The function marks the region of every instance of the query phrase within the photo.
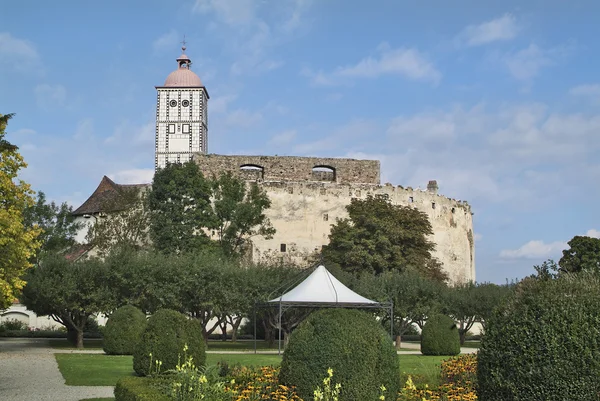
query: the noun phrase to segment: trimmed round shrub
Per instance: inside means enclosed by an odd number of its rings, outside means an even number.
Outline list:
[[[103,348],[105,353],[113,355],[133,355],[135,347],[139,341],[142,333],[146,327],[147,321],[145,314],[134,306],[126,305],[117,309],[109,318],[103,330]]]
[[[205,347],[200,324],[197,320],[189,319],[184,315],[173,310],[160,309],[149,318],[146,327],[141,336],[140,340],[134,350],[133,359],[134,370],[138,375],[145,376],[152,372],[156,372],[156,361],[161,361],[160,372],[175,369],[179,360],[182,364],[186,357],[192,357],[194,364],[198,367],[204,365],[206,360]],[[187,344],[187,352],[183,350]]]
[[[477,374],[479,399],[492,401],[499,400],[576,400],[583,401],[600,399],[600,310],[600,278],[578,272],[581,276],[564,276],[560,278],[546,280],[527,278],[519,284],[513,296],[497,308],[487,323],[478,356],[478,369]]]
[[[301,323],[291,335],[282,360],[279,380],[282,385],[296,386],[297,394],[305,400],[312,399],[314,390],[318,387],[323,387],[323,380],[328,374],[328,369],[333,369],[332,388],[335,382],[342,385],[340,399],[347,400],[374,400],[379,398],[381,385],[385,385],[387,398],[394,399],[400,387],[400,374],[397,354],[389,335],[371,315],[361,311],[344,309],[324,309],[311,314],[305,321]]]
[[[423,328],[421,338],[421,353],[425,355],[432,355],[453,356],[460,354],[460,342],[459,333],[456,324],[453,319],[445,315],[439,314],[434,314],[428,318]]]

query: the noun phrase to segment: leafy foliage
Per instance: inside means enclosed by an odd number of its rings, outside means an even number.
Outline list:
[[[556,279],[538,278],[527,278],[517,285],[514,295],[496,310],[488,323],[478,356],[478,395],[483,400],[597,400],[600,393],[600,334],[599,330],[600,314],[600,278],[590,272],[575,274],[566,274]]]
[[[379,399],[381,384],[388,390],[390,394],[396,394],[399,389],[399,379],[400,375],[396,351],[388,335],[372,316],[361,311],[342,309],[324,309],[311,314],[292,334],[282,360],[280,376],[280,383],[288,386],[295,385],[299,396],[306,400],[312,398],[313,392],[322,382],[322,377],[331,368],[335,373],[335,380],[342,384],[340,399],[363,400]]]
[[[427,238],[433,234],[432,227],[426,214],[414,208],[392,204],[389,200],[380,196],[370,196],[365,199],[352,199],[350,204],[346,207],[349,214],[349,218],[339,220],[333,225],[329,236],[330,242],[323,250],[324,257],[329,262],[337,263],[345,270],[355,273],[365,273],[380,274],[386,271],[396,270],[400,271],[415,270],[425,275],[442,281],[447,279],[440,262],[431,255],[436,245]]]
[[[154,362],[158,360],[161,364],[161,371],[175,369],[185,348],[188,354],[197,366],[201,366],[205,364],[206,357],[205,352],[205,343],[200,335],[201,329],[198,321],[191,319],[176,311],[165,309],[161,309],[151,316],[138,344],[135,348],[133,362],[135,372],[139,375],[144,376],[148,375],[154,367]]]
[[[65,326],[72,333],[76,335],[75,341],[78,348],[83,348],[83,333],[89,318],[103,311],[109,310],[114,300],[107,281],[109,274],[106,264],[94,259],[72,262],[67,261],[63,256],[55,255],[47,258],[39,265],[29,270],[26,276],[27,284],[23,290],[21,301],[28,309],[34,312],[39,316],[49,316],[57,322]]]
[[[46,254],[64,251],[75,244],[75,238],[77,231],[81,228],[81,224],[76,222],[75,218],[72,214],[73,208],[64,202],[58,206],[54,201],[47,203],[46,196],[41,190],[37,195],[37,199],[34,204],[26,208],[24,212],[24,223],[27,227],[34,228],[39,228],[42,230],[38,239],[41,241],[41,246],[38,251],[35,258],[34,263],[37,263],[42,256]]]
[[[269,220],[263,212],[270,207],[271,203],[266,193],[255,183],[250,183],[248,188],[246,182],[233,176],[228,172],[221,175],[211,181],[213,198],[213,209],[216,219],[216,230],[221,247],[226,254],[238,254],[251,237],[258,235],[270,240],[276,232]]]
[[[588,271],[598,273],[600,273],[600,239],[586,236],[574,236],[568,243],[569,249],[563,251],[563,257],[559,260],[560,272],[565,273],[567,272],[574,273],[582,271]]]
[[[33,193],[27,183],[17,179],[19,171],[27,166],[20,154],[17,147],[8,142],[5,138],[5,131],[8,121],[14,115],[10,114],[4,115],[0,114],[0,309],[8,308],[25,284],[22,278],[24,274],[32,265],[31,261],[41,244],[38,238],[41,231],[37,226],[30,227],[25,223],[23,211],[34,204]]]
[[[150,223],[150,213],[148,207],[147,193],[145,189],[134,187],[120,189],[118,196],[103,204],[103,208],[111,212],[107,217],[97,217],[89,229],[85,240],[95,247],[100,255],[105,256],[115,247],[126,248],[137,250],[150,248],[150,240],[148,230]]]
[[[147,322],[145,314],[133,306],[129,305],[125,305],[117,309],[109,318],[103,331],[103,348],[105,353],[115,355],[133,355],[135,347],[139,341],[142,333],[146,326]]]
[[[154,246],[158,250],[165,253],[189,252],[210,244],[210,238],[202,228],[211,228],[215,226],[215,221],[210,202],[211,188],[209,181],[205,179],[196,163],[188,162],[184,164],[169,164],[155,173],[152,189],[148,196],[149,207],[151,212],[150,233]]]
[[[429,317],[422,330],[421,343],[421,352],[425,355],[442,355],[453,356],[460,354],[460,345],[459,334],[455,323],[453,319],[445,315],[440,314],[436,314]]]
[[[172,398],[165,394],[163,389],[168,383],[166,379],[158,377],[139,377],[125,376],[118,381],[115,387],[114,393],[115,395],[115,401],[172,401]]]

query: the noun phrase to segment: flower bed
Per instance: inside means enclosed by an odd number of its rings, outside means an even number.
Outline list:
[[[465,354],[443,361],[441,371],[442,383],[438,389],[431,389],[426,386],[417,389],[410,376],[404,387],[399,395],[398,401],[436,401],[440,400],[449,401],[470,401],[477,400],[477,396],[475,390],[477,360],[475,354]]]

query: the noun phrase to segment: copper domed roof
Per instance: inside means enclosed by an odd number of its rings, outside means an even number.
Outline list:
[[[199,87],[203,86],[201,81],[197,74],[187,68],[181,67],[169,74],[164,84],[164,87]]]
[[[177,59],[178,69],[169,74],[164,84],[164,87],[202,87],[203,85],[199,77],[195,73],[190,70],[191,61],[185,53],[186,48],[184,44],[182,48],[182,54]]]

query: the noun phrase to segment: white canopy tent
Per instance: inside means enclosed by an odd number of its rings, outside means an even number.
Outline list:
[[[333,308],[337,307],[346,308],[368,308],[383,309],[387,310],[390,316],[390,335],[392,335],[393,325],[393,310],[391,302],[380,303],[366,298],[356,293],[344,285],[327,270],[323,265],[319,265],[314,271],[299,284],[292,289],[265,303],[255,304],[254,317],[254,330],[255,352],[256,354],[256,307],[273,307],[278,306],[279,310],[278,324],[279,334],[279,354],[281,350],[282,315],[285,309],[292,307],[323,308]]]

